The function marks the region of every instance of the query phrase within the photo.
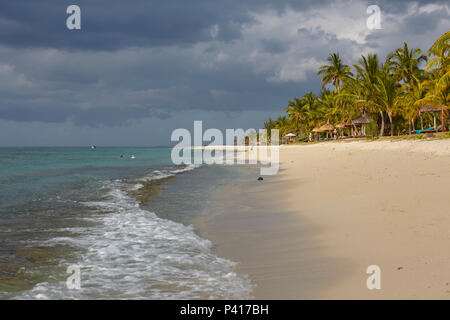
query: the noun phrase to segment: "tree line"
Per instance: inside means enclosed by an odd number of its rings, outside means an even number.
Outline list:
[[[304,139],[313,129],[326,123],[336,124],[341,123],[351,124],[353,119],[363,115],[373,120],[373,126],[377,136],[411,133],[418,127],[424,129],[424,123],[431,124],[432,115],[428,113],[421,114],[420,109],[425,106],[436,107],[440,115],[440,130],[445,131],[449,104],[450,64],[449,56],[450,46],[450,30],[436,40],[425,56],[419,48],[409,48],[407,43],[395,50],[387,56],[384,62],[380,60],[376,53],[364,55],[351,67],[343,63],[339,53],[331,53],[327,59],[328,63],[320,67],[317,74],[321,76],[322,88],[318,95],[312,92],[308,92],[302,97],[296,97],[290,100],[283,114],[273,121],[270,117],[263,125],[269,131],[274,128],[279,129],[282,138],[289,132],[294,132]]]

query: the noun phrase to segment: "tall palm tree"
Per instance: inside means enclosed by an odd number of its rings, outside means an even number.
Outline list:
[[[322,75],[322,79],[323,87],[324,88],[329,84],[333,85],[335,89],[335,93],[339,93],[339,89],[342,81],[348,77],[352,76],[352,74],[349,66],[342,63],[339,53],[332,53],[328,58],[329,65],[323,65],[319,68],[318,75]]]
[[[356,117],[358,113],[362,113],[368,106],[367,91],[363,84],[363,82],[354,78],[348,78],[344,83],[340,94],[336,96],[336,107],[341,116],[339,120],[346,122]],[[353,124],[354,130],[357,127]]]
[[[383,66],[378,59],[378,55],[376,54],[369,54],[360,58],[357,65],[353,65],[357,72],[357,81],[352,87],[359,95],[359,100],[365,101],[365,108],[369,108],[374,107],[375,111],[380,114],[381,120],[380,136],[384,136],[385,120],[385,113],[384,109],[377,105],[375,101],[377,98],[377,89],[378,77],[383,70],[386,70],[386,65]],[[361,111],[365,113],[365,110]]]
[[[420,63],[427,60],[427,56],[423,55],[421,49],[415,48],[410,50],[406,42],[404,42],[403,48],[398,48],[388,56],[387,61],[389,69],[398,79],[403,81],[405,84],[409,84],[411,88],[414,84],[414,77],[418,78],[423,71],[419,67]]]
[[[420,113],[420,107],[415,103],[424,98],[426,93],[425,87],[423,82],[418,79],[414,77],[413,80],[414,85],[411,88],[404,90],[403,99],[404,103],[402,112],[408,120],[409,130],[409,134],[411,134],[411,129],[415,130],[415,119]],[[423,120],[421,116],[421,129],[423,129]],[[408,84],[404,86],[409,86]]]
[[[368,54],[367,56],[363,56],[358,60],[358,64],[353,66],[357,72],[357,78],[363,80],[368,83],[373,84],[377,83],[377,77],[382,67],[379,62],[378,55],[375,53],[372,54]]]

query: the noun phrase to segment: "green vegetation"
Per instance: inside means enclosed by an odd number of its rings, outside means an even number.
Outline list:
[[[328,137],[369,136],[373,139],[388,134],[392,137],[396,135],[410,135],[418,130],[437,128],[441,131],[446,131],[448,118],[450,77],[450,31],[440,37],[428,51],[428,56],[423,55],[421,50],[416,48],[410,49],[406,43],[388,55],[384,63],[380,62],[376,53],[361,56],[358,62],[351,67],[343,63],[338,53],[330,54],[327,64],[320,67],[318,73],[322,78],[323,87],[319,94],[308,92],[302,97],[296,97],[290,100],[282,115],[275,120],[269,118],[263,126],[269,131],[274,128],[279,129],[281,137],[292,131],[297,134],[296,142],[308,142],[310,135],[316,140]],[[423,138],[421,133],[417,138]]]

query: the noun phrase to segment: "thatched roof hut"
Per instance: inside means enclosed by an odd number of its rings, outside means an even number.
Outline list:
[[[330,125],[329,120],[326,124],[322,125],[319,129],[322,131],[332,131],[336,128],[331,124]]]
[[[353,120],[351,121],[356,125],[360,125],[367,124],[372,122],[372,119],[368,117],[364,114],[360,116],[360,117]]]
[[[322,132],[323,131],[319,128],[321,127],[316,127],[312,129],[312,131],[318,133],[318,132]]]
[[[342,129],[343,128],[350,127],[352,126],[351,122],[347,121],[348,122],[342,122],[336,125],[335,127],[338,128]]]
[[[425,106],[424,106],[420,108],[420,112],[441,112],[441,110],[442,110],[440,106],[431,106],[427,105]]]

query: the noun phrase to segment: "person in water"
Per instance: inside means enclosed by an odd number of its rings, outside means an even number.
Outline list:
[[[118,158],[123,159],[124,158],[123,155],[119,155],[121,156]]]

